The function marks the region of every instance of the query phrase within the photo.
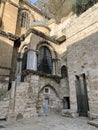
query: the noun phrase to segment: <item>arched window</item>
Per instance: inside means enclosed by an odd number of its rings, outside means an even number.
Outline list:
[[[21,17],[21,27],[28,28],[29,26],[30,21],[29,16],[27,12],[22,12]]]
[[[38,55],[38,71],[40,71],[48,74],[52,74],[53,69],[53,65],[52,56],[50,50],[47,48],[49,47],[43,46],[41,47],[40,47]]]
[[[67,67],[64,65],[61,67],[61,76],[64,77],[68,77]]]

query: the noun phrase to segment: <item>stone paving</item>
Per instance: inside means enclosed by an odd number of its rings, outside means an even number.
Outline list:
[[[35,117],[28,119],[24,119],[16,121],[10,122],[5,123],[5,126],[4,123],[2,122],[1,121],[0,123],[0,127],[2,123],[4,124],[3,125],[6,127],[4,128],[0,128],[3,130],[98,130],[98,128],[95,127],[88,124],[86,123],[90,120],[86,118],[69,118],[63,117],[56,115],[50,115],[52,116],[47,116]]]

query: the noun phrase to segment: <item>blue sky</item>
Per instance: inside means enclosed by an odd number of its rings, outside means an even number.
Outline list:
[[[38,0],[29,0],[33,3],[34,3]]]

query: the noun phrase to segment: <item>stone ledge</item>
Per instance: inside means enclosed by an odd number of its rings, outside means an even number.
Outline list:
[[[74,118],[78,117],[78,113],[73,111],[69,109],[63,109],[61,113],[62,116]]]
[[[88,124],[92,125],[96,127],[98,127],[98,118],[97,120],[93,120],[88,122]]]

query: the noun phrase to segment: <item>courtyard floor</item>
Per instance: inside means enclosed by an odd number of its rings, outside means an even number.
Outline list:
[[[0,129],[5,130],[98,130],[98,128],[95,127],[88,124],[86,123],[90,120],[86,118],[68,118],[57,115],[50,115],[52,116],[47,116],[35,117],[28,119],[24,119],[16,121],[10,122],[4,122],[0,121]],[[6,128],[2,128],[3,125]]]

